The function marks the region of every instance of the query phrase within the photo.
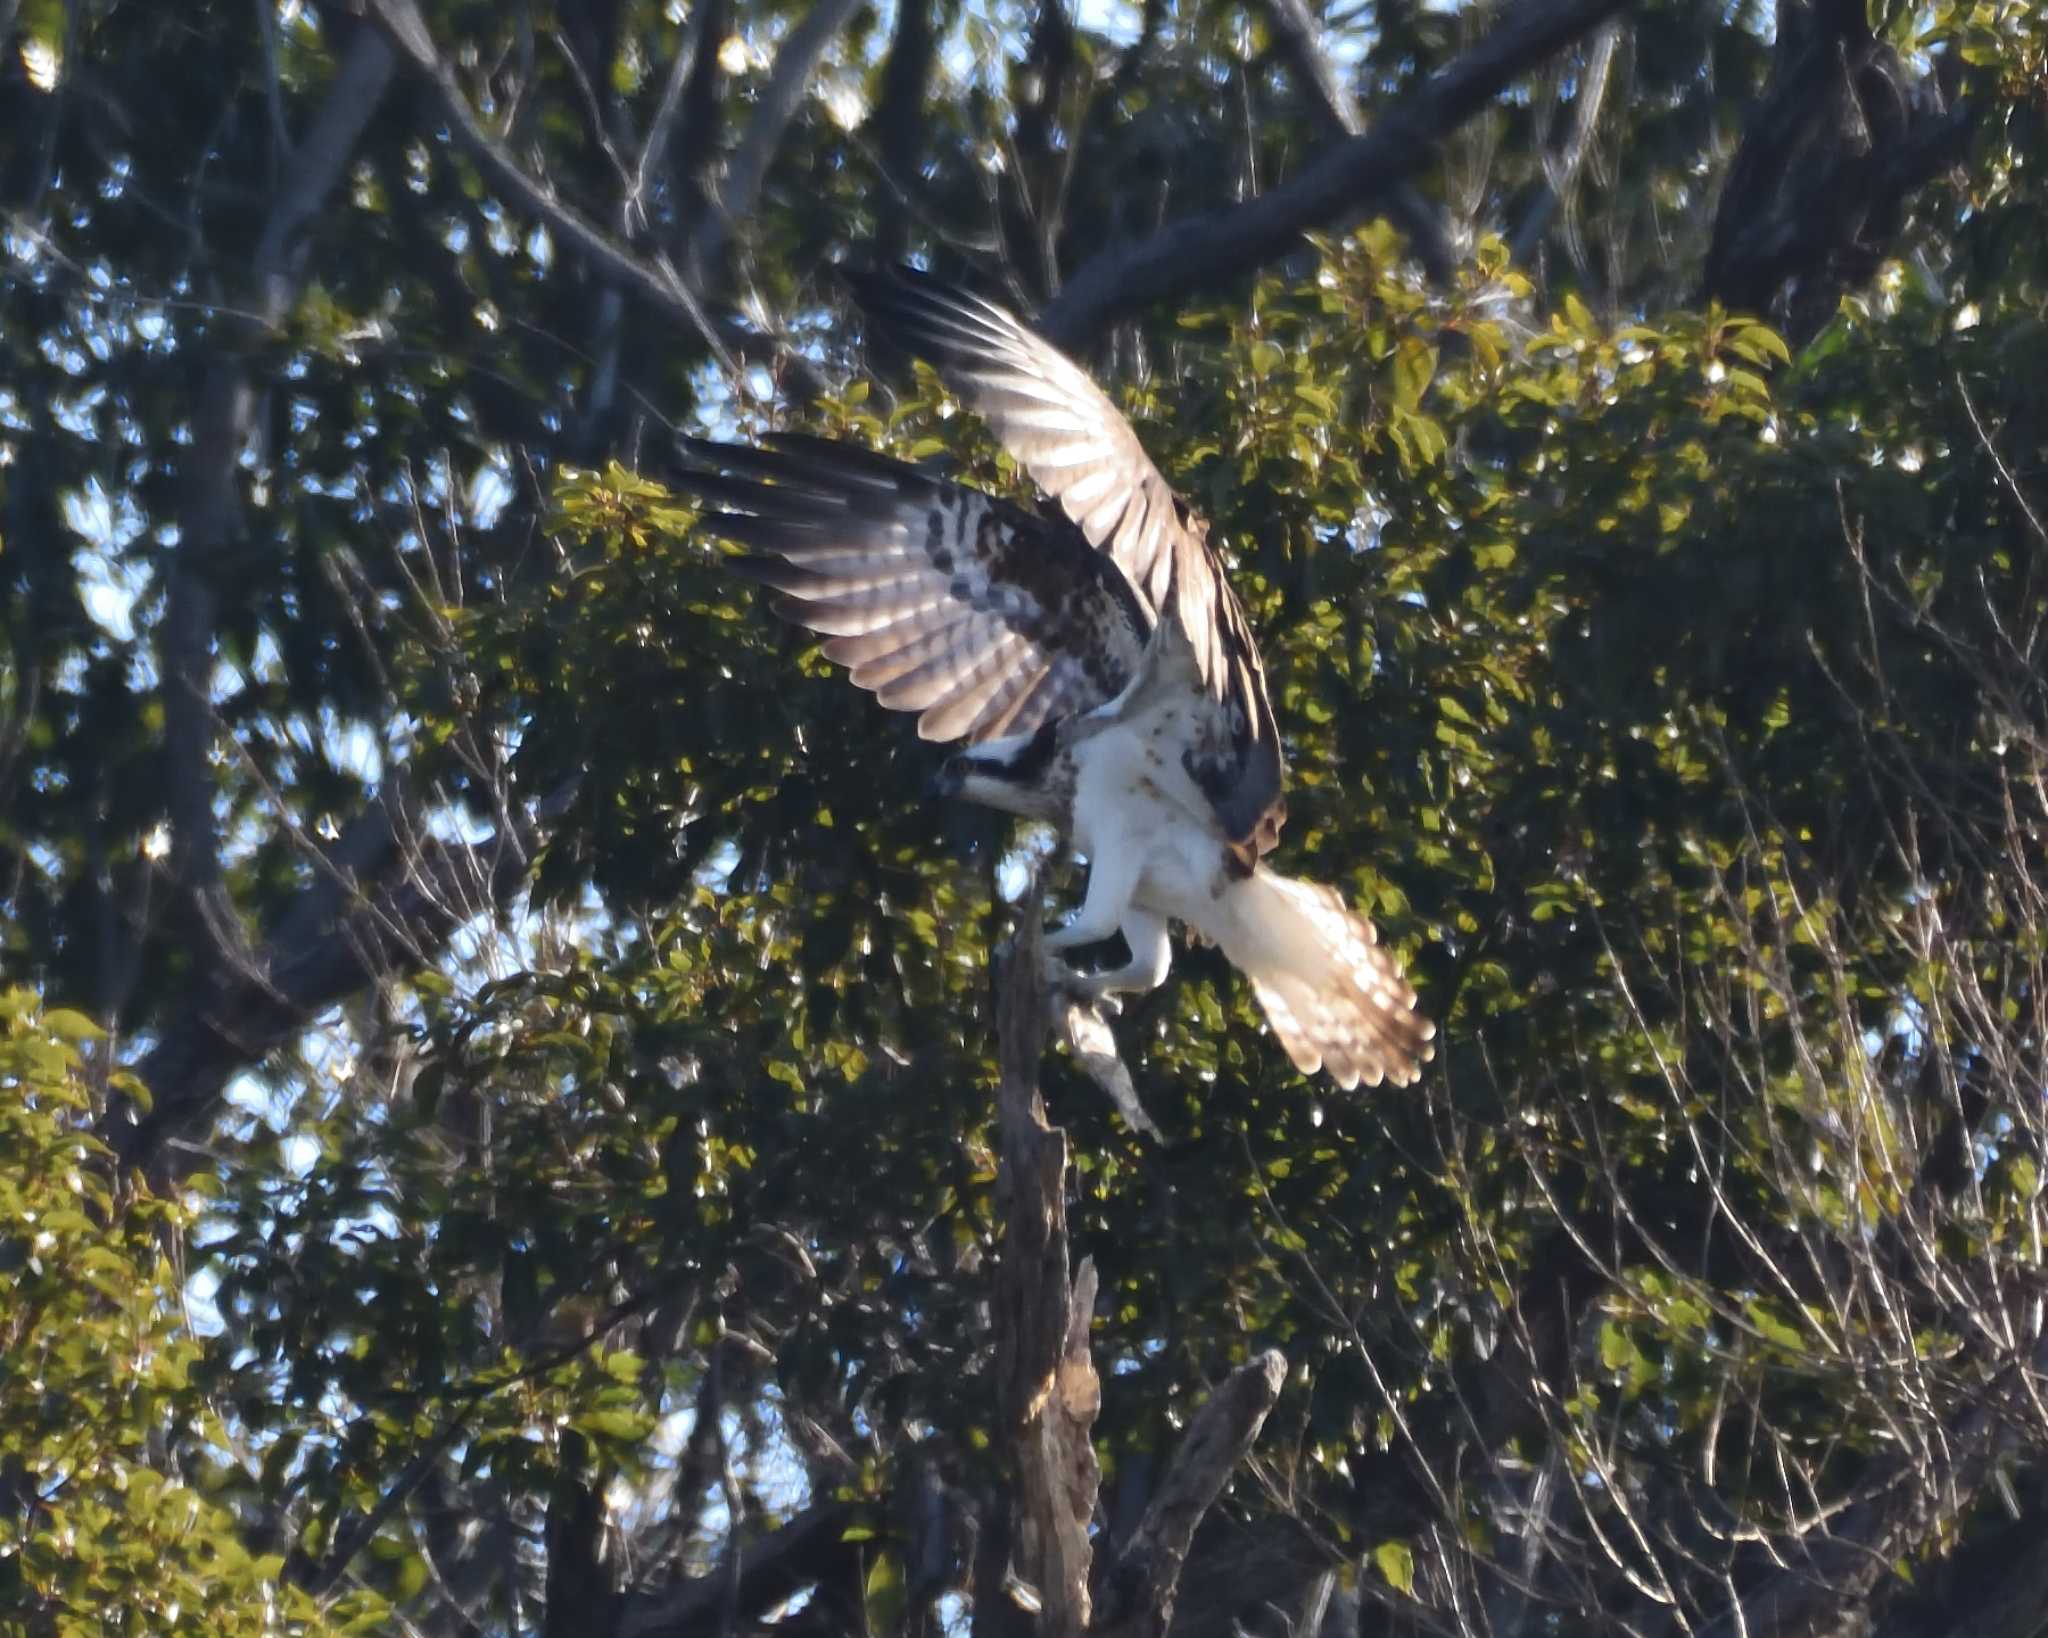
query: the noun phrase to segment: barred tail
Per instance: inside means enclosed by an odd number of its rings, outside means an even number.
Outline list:
[[[1378,945],[1376,929],[1328,886],[1282,876],[1261,867],[1226,890],[1215,930],[1204,928],[1251,981],[1273,1031],[1297,1068],[1308,1074],[1322,1068],[1342,1087],[1413,1084],[1433,1054],[1434,1024],[1415,1011],[1416,993],[1403,979],[1394,958]]]

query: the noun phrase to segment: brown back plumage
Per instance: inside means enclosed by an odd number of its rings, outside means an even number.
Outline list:
[[[1066,525],[851,445],[783,433],[766,438],[761,449],[688,440],[678,486],[717,507],[700,521],[706,530],[750,549],[734,566],[780,592],[779,612],[828,638],[824,651],[890,708],[917,712],[923,738],[977,742],[1000,735],[1028,734],[1050,719],[1086,711],[1116,696],[1134,672],[1152,623],[1117,569]]]
[[[886,273],[846,275],[862,308],[906,349],[928,359],[965,403],[988,420],[1003,445],[1094,545],[1109,554],[1154,618],[1177,618],[1189,641],[1203,685],[1231,714],[1230,744],[1189,756],[1189,772],[1208,795],[1230,840],[1267,850],[1278,834],[1284,767],[1257,646],[1203,523],[1174,493],[1118,410],[1078,366],[1000,307],[906,267]]]

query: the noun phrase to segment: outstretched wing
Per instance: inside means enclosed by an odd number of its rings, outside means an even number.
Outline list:
[[[1221,762],[1189,764],[1233,839],[1259,838],[1261,852],[1276,836],[1283,771],[1277,735],[1257,648],[1243,611],[1206,536],[1206,527],[1176,496],[1117,409],[1080,368],[1002,308],[907,267],[882,274],[846,274],[859,303],[909,350],[929,359],[968,406],[987,418],[1003,444],[1094,544],[1110,555],[1156,619],[1172,612],[1188,637],[1202,684],[1232,715],[1237,729]]]
[[[714,505],[700,526],[747,549],[737,568],[782,592],[777,612],[828,637],[823,651],[890,708],[919,712],[920,736],[938,741],[1030,733],[1050,718],[1086,711],[1116,696],[1133,674],[1151,629],[1151,618],[1120,572],[1072,527],[854,446],[790,434],[770,435],[760,449],[688,440],[678,487]]]

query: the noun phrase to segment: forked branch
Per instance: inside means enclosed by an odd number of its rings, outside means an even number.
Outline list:
[[[1161,1484],[1122,1553],[1095,1585],[1104,1597],[1100,1613],[1091,1609],[1091,1527],[1101,1478],[1089,1434],[1100,1403],[1100,1386],[1087,1346],[1097,1281],[1091,1258],[1070,1278],[1065,1206],[1067,1147],[1064,1131],[1049,1125],[1037,1084],[1043,1046],[1053,1022],[1042,961],[1042,896],[1035,890],[1024,899],[1019,936],[997,968],[1002,1174],[1006,1221],[995,1299],[998,1392],[1014,1485],[1009,1511],[1010,1576],[1029,1587],[1039,1606],[1037,1632],[1073,1638],[1090,1631],[1138,1635],[1164,1634],[1170,1620],[1183,1564],[1196,1529],[1250,1449],[1284,1382],[1288,1363],[1272,1349],[1235,1371],[1195,1416]]]

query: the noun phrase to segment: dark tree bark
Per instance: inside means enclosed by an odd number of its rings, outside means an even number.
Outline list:
[[[1000,179],[1001,222],[1007,262],[1030,300],[1042,298],[1057,282],[1057,253],[1066,177],[1074,153],[1057,149],[1054,139],[1076,61],[1074,27],[1061,0],[1041,0],[1026,50],[1011,72],[1015,119],[1014,140],[1015,168]]]
[[[571,1638],[612,1627],[618,1594],[604,1552],[606,1509],[603,1497],[581,1471],[588,1460],[588,1442],[574,1433],[566,1435],[545,1518],[546,1573],[545,1578],[546,1617],[541,1638]]]
[[[1344,87],[1322,43],[1320,26],[1305,0],[1267,0],[1266,9],[1280,55],[1322,121],[1325,135],[1338,138],[1363,136],[1366,125],[1351,94]],[[1432,281],[1442,286],[1453,274],[1453,255],[1439,209],[1412,182],[1402,181],[1385,190],[1383,203],[1389,219],[1409,238],[1411,249]]]
[[[1345,216],[1423,167],[1435,143],[1462,124],[1508,85],[1559,50],[1629,7],[1631,0],[1524,0],[1486,38],[1388,112],[1369,133],[1332,145],[1289,182],[1239,205],[1186,217],[1133,247],[1107,250],[1084,265],[1040,317],[1040,330],[1057,343],[1070,348],[1085,343],[1113,319],[1150,303],[1173,298],[1252,270],[1295,246],[1302,232]]]
[[[1944,108],[1936,74],[1915,82],[1891,45],[1872,34],[1861,0],[1780,0],[1772,82],[1748,121],[1722,190],[1703,279],[1703,295],[1741,312],[1779,313],[1795,342],[1814,334],[1832,314],[1841,292],[1867,281],[1898,239],[1910,194],[1963,155],[1973,112],[1965,105]]]
[[[1032,1588],[1039,1610],[1030,1631],[1076,1638],[1087,1632],[1164,1638],[1195,1533],[1243,1461],[1277,1399],[1288,1366],[1282,1353],[1269,1349],[1232,1373],[1194,1416],[1137,1525],[1094,1588],[1090,1527],[1098,1509],[1100,1473],[1088,1435],[1101,1400],[1087,1341],[1097,1283],[1091,1259],[1070,1279],[1065,1207],[1067,1152],[1065,1133],[1048,1125],[1036,1082],[1043,1045],[1054,1022],[1043,974],[1041,937],[1042,895],[1034,890],[1023,902],[1019,935],[999,968],[996,982],[1002,1078],[999,1095],[1006,1225],[995,1295],[998,1400],[1015,1480],[993,1546],[977,1566],[976,1632],[1004,1632],[1017,1623],[997,1588],[1014,1579]]]
[[[935,57],[934,0],[901,0],[874,118],[885,193],[878,203],[877,255],[885,262],[900,260],[909,246],[913,202],[918,195],[927,128],[925,104]]]

